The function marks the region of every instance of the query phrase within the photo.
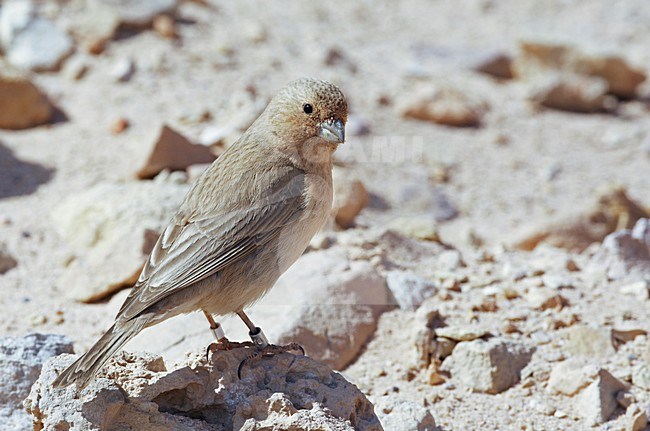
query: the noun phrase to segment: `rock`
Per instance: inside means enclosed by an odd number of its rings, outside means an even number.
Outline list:
[[[65,200],[54,209],[53,218],[57,231],[76,251],[76,258],[65,270],[59,282],[69,297],[84,302],[98,301],[119,290],[135,283],[145,260],[156,241],[161,228],[165,226],[183,199],[188,187],[162,179],[158,181],[120,184],[102,183]]]
[[[435,219],[428,216],[424,216],[420,217],[399,217],[393,220],[388,224],[388,228],[394,231],[411,238],[427,241],[440,242],[440,239]]]
[[[355,63],[351,60],[347,54],[342,48],[338,47],[329,47],[326,51],[323,57],[323,64],[327,66],[334,67],[338,67],[347,71],[353,74],[357,72],[357,67]]]
[[[52,388],[51,383],[59,372],[73,360],[72,356],[64,355],[48,360],[25,402],[26,409],[33,417],[35,429],[102,430],[124,429],[178,431],[293,429],[313,431],[333,430],[350,431],[355,430],[380,431],[381,426],[373,411],[373,406],[357,388],[326,366],[307,357],[282,354],[256,361],[247,361],[242,370],[242,380],[236,374],[240,363],[250,352],[246,349],[214,352],[208,361],[203,350],[183,362],[177,369],[168,371],[160,358],[152,355],[139,355],[122,352],[113,359],[97,379],[81,392],[74,386],[66,388]]]
[[[130,123],[129,120],[123,117],[120,117],[115,120],[110,124],[109,129],[110,132],[115,135],[118,135],[124,132],[130,127]]]
[[[343,369],[356,358],[363,347],[375,332],[379,315],[392,306],[384,279],[372,265],[365,261],[351,261],[339,245],[327,249],[306,253],[282,276],[268,294],[246,312],[252,321],[259,325],[273,344],[299,343],[309,356],[323,362],[335,369]],[[162,353],[166,359],[180,359],[187,351],[209,342],[211,336],[207,330],[207,322],[200,312],[190,316],[173,318],[147,330],[147,337],[137,337],[126,347],[133,350],[148,350]],[[226,334],[230,340],[249,340],[248,332],[239,318],[224,317],[221,321]]]
[[[101,2],[112,9],[119,17],[119,21],[123,26],[141,28],[150,26],[156,16],[164,14],[173,14],[180,1],[176,0],[102,0]]]
[[[459,342],[471,341],[485,337],[490,333],[483,329],[475,327],[466,327],[446,326],[444,327],[437,328],[435,332],[438,337],[442,337]]]
[[[47,20],[36,15],[31,2],[14,0],[3,4],[0,17],[0,44],[4,51],[8,62],[20,68],[36,71],[45,71],[58,70],[63,60],[72,53],[74,47],[72,38],[66,33]]]
[[[609,234],[621,229],[631,229],[637,221],[650,216],[639,204],[628,197],[625,188],[618,186],[609,186],[600,190],[590,210],[561,215],[558,219],[540,226],[530,226],[511,242],[515,248],[530,251],[542,243],[549,244],[555,247],[581,252],[594,242],[600,242]]]
[[[216,158],[205,146],[194,144],[167,125],[163,125],[161,132],[152,149],[148,159],[142,168],[137,172],[137,177],[141,179],[151,179],[165,169],[172,170],[184,170],[194,164],[212,163]]]
[[[581,416],[591,425],[597,425],[607,421],[617,407],[616,396],[618,392],[626,389],[625,385],[605,370],[601,369],[598,373],[596,380],[580,393],[576,399],[575,408],[576,412]]]
[[[122,58],[115,63],[111,72],[111,75],[115,81],[120,82],[125,82],[129,81],[135,72],[135,63],[130,59],[126,58]]]
[[[402,398],[391,396],[383,396],[385,397],[375,398],[375,411],[384,429],[392,431],[432,431],[437,430],[435,421],[429,410],[419,405],[412,401]]]
[[[569,301],[563,296],[551,290],[540,288],[534,288],[529,290],[525,296],[526,300],[530,303],[533,308],[543,311],[549,309],[561,309],[569,305]]]
[[[637,88],[646,78],[643,72],[631,66],[618,55],[605,53],[588,53],[575,47],[557,43],[548,43],[532,41],[525,41],[520,43],[519,52],[513,63],[513,72],[518,79],[533,80],[549,74],[558,73],[578,74],[587,77],[596,77],[603,80],[607,86],[607,92],[623,98],[631,98],[635,96]]]
[[[395,271],[389,271],[386,275],[386,280],[388,288],[392,294],[400,308],[406,310],[413,310],[419,307],[425,299],[436,294],[437,288],[436,284],[409,271]]]
[[[88,60],[85,56],[81,56],[75,55],[67,60],[64,65],[62,72],[68,79],[72,81],[76,81],[80,80],[85,76],[89,69]]]
[[[512,66],[512,58],[507,54],[500,52],[492,52],[487,56],[479,60],[473,67],[475,71],[490,75],[496,78],[503,79],[510,79],[513,77],[511,68]]]
[[[600,78],[566,74],[554,75],[538,83],[532,91],[531,100],[539,105],[555,109],[567,111],[588,113],[612,110],[616,108],[617,104],[616,100],[607,95],[608,87],[606,81]]]
[[[351,170],[339,167],[335,167],[333,171],[334,197],[333,209],[335,220],[338,226],[345,229],[353,226],[356,216],[370,203],[370,196],[360,179],[355,176]]]
[[[14,68],[0,58],[0,95],[0,129],[23,129],[40,125],[49,122],[54,112],[53,107],[46,96],[31,82],[28,75]]]
[[[572,396],[576,394],[581,390],[588,386],[597,377],[599,369],[594,366],[589,366],[585,360],[571,358],[556,364],[553,368],[549,377],[547,388],[551,393],[557,393]]]
[[[642,431],[646,429],[648,422],[648,416],[647,412],[637,405],[634,404],[627,408],[626,413],[626,422],[625,431]]]
[[[176,38],[178,36],[175,29],[175,23],[174,18],[168,15],[159,15],[154,17],[152,25],[154,30],[163,37],[170,39]]]
[[[474,127],[479,126],[485,109],[483,104],[471,101],[466,95],[459,90],[449,87],[441,87],[430,91],[418,91],[408,98],[402,103],[401,112],[403,117],[432,122],[439,124],[456,127]]]
[[[615,352],[611,339],[610,334],[603,330],[582,324],[574,325],[566,329],[564,333],[565,340],[564,349],[568,353],[579,356],[600,357],[612,356]]]
[[[49,358],[65,353],[73,353],[72,342],[63,335],[31,333],[23,337],[0,337],[0,396],[0,418],[3,424],[3,430],[12,431],[10,430],[20,431],[31,428],[31,420],[22,407],[23,400],[29,395],[30,389],[39,376],[43,363]]]
[[[452,354],[442,364],[442,369],[451,372],[453,379],[478,392],[484,392],[494,394],[502,392],[516,384],[520,379],[520,372],[529,362],[535,349],[522,344],[498,338],[492,338],[486,341],[482,340],[476,340],[457,344]]]
[[[18,263],[15,259],[9,252],[5,244],[0,242],[0,275],[1,275],[16,267]]]
[[[650,390],[650,366],[647,364],[642,364],[634,368],[632,375],[632,383],[636,386],[641,388],[645,390]]]
[[[648,219],[640,219],[635,225],[641,227],[631,231],[626,229],[615,232],[607,236],[604,240],[601,247],[595,254],[592,260],[591,265],[594,269],[605,268],[609,278],[613,280],[650,279],[650,243],[644,233],[643,226],[646,225]]]
[[[101,0],[88,0],[81,14],[77,19],[72,30],[75,35],[87,52],[97,55],[104,51],[108,43],[115,35],[120,25],[120,16],[116,10]]]

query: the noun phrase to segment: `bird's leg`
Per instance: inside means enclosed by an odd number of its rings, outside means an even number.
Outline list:
[[[241,380],[241,372],[245,363],[251,361],[257,361],[265,357],[271,357],[277,354],[293,351],[300,351],[303,356],[306,354],[303,347],[296,343],[291,343],[287,345],[280,346],[269,344],[268,340],[260,327],[255,326],[248,316],[242,311],[236,312],[249,329],[249,335],[253,343],[257,349],[240,362],[238,369],[238,376]]]
[[[203,312],[207,319],[210,324],[210,329],[212,333],[216,340],[216,342],[210,344],[207,349],[206,356],[209,356],[209,354],[213,349],[218,350],[230,350],[234,348],[248,347],[252,347],[255,345],[250,342],[232,342],[226,338],[225,334],[222,327],[220,323],[215,321],[211,314],[203,310]]]

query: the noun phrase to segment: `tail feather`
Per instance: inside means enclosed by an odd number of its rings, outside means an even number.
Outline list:
[[[64,387],[76,382],[79,388],[84,388],[107,361],[125,344],[145,327],[143,320],[135,319],[124,322],[120,322],[119,326],[113,325],[89,350],[66,369],[54,380],[53,386],[58,387]]]

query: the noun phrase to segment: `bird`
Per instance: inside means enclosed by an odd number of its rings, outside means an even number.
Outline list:
[[[312,78],[301,78],[287,84],[273,97],[260,115],[238,139],[195,180],[170,223],[163,231],[145,263],[138,279],[118,312],[112,325],[92,347],[56,377],[53,387],[66,387],[74,382],[80,388],[85,387],[113,355],[127,342],[144,329],[178,315],[202,310],[222,348],[230,348],[231,343],[213,316],[238,315],[248,327],[252,345],[260,351],[272,347],[262,330],[251,321],[244,310],[270,290],[278,279],[302,254],[315,234],[324,226],[331,211],[333,196],[332,175],[334,151],[344,142],[348,107],[343,91],[330,82]]]

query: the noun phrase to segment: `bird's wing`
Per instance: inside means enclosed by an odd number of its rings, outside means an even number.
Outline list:
[[[186,217],[180,212],[160,237],[143,269],[141,276],[118,313],[118,319],[131,319],[160,300],[216,273],[226,266],[254,252],[268,242],[278,237],[283,227],[298,219],[304,209],[303,191],[305,186],[305,176],[303,171],[291,167],[281,177],[268,186],[261,199],[250,207],[236,210],[216,211],[207,216],[203,215]]]

